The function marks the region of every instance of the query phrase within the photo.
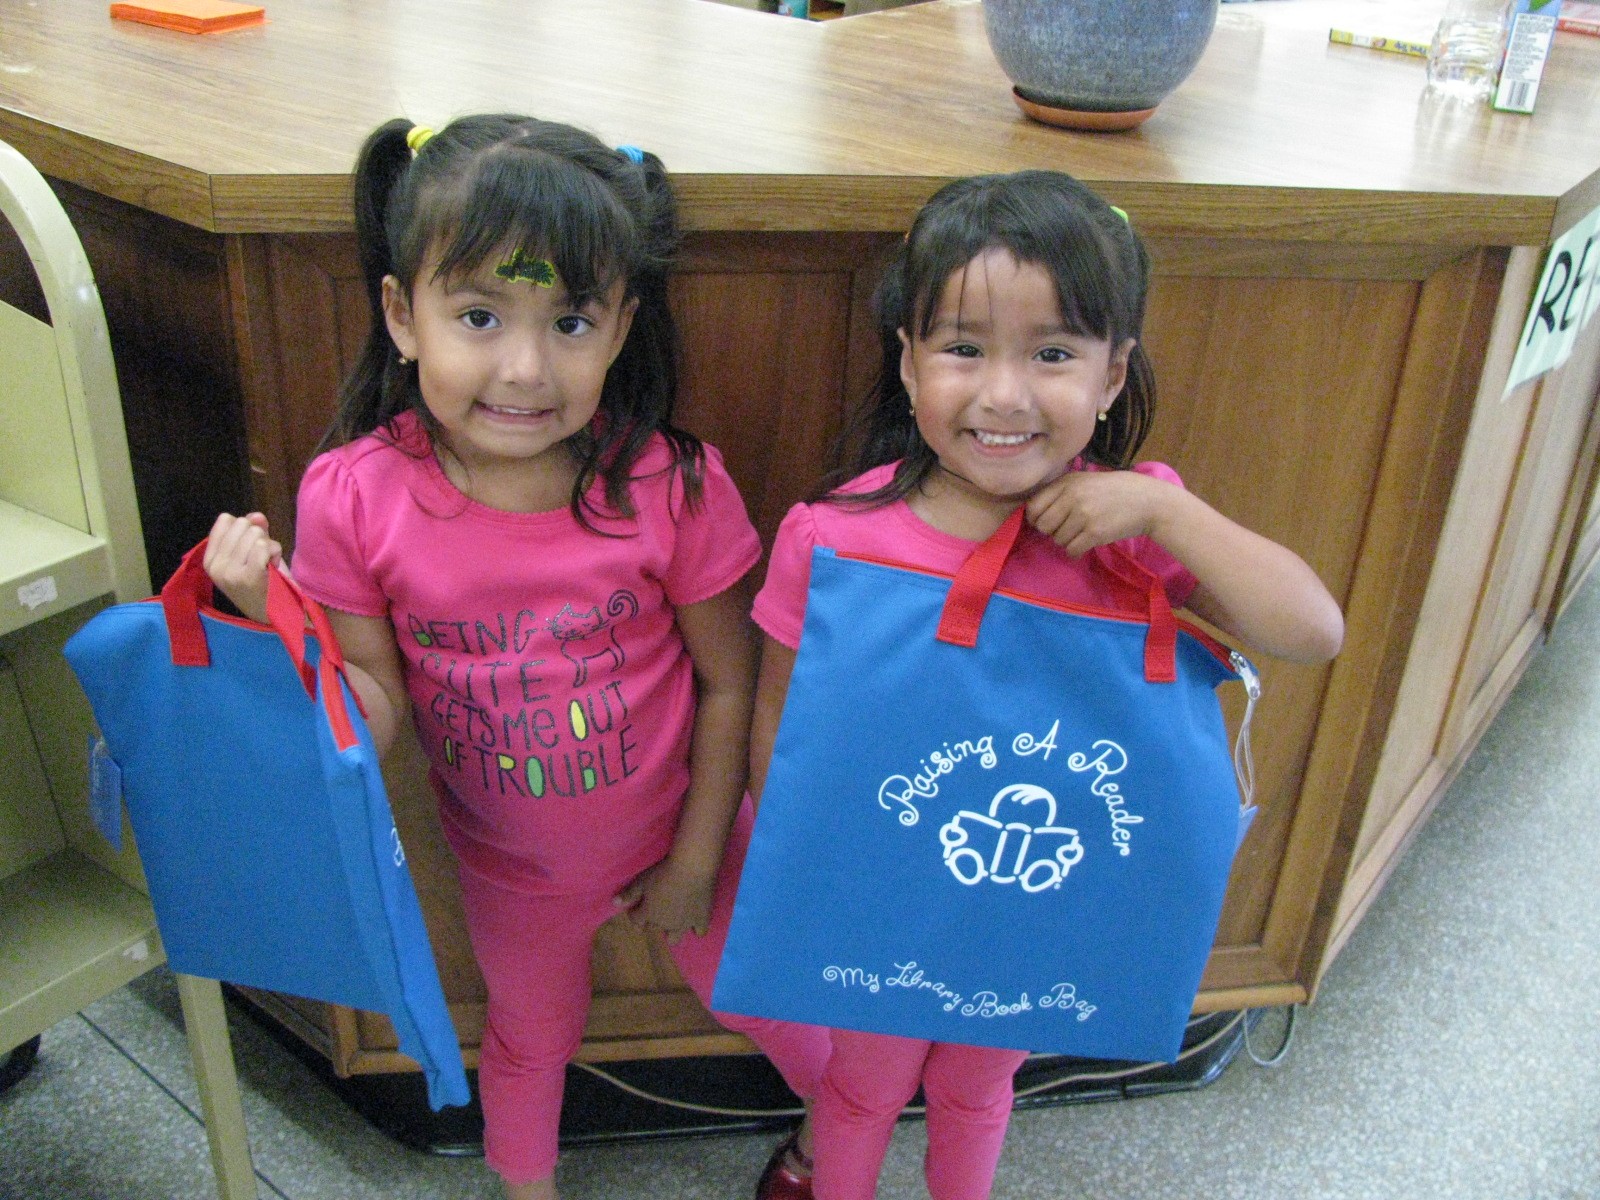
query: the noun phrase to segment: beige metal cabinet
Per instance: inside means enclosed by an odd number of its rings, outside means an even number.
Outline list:
[[[62,644],[96,611],[110,602],[141,600],[150,589],[113,361],[102,307],[86,257],[65,212],[40,174],[12,148],[0,142],[0,209],[33,263],[45,311],[37,314],[0,302],[0,1053],[8,1053],[79,1009],[165,961],[131,834],[117,852],[94,828],[89,815],[86,761],[93,716],[61,653]],[[256,1193],[218,983],[179,975],[179,986],[222,1200],[254,1200]]]

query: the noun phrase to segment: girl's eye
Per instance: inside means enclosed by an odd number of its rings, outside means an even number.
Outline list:
[[[947,347],[945,352],[963,358],[977,358],[981,356],[981,352],[978,347],[969,343],[958,343]]]
[[[579,335],[594,327],[594,322],[588,317],[576,313],[564,315],[556,320],[555,325],[556,330],[564,335],[573,336]]]
[[[1069,362],[1073,356],[1069,351],[1061,347],[1051,346],[1039,350],[1038,357],[1041,361],[1053,364]]]
[[[498,318],[489,310],[481,308],[472,308],[463,313],[461,319],[468,327],[474,330],[487,330],[497,327],[499,323]]]

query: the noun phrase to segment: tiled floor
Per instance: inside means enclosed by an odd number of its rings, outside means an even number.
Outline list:
[[[1600,1184],[1600,855],[1600,582],[1586,588],[1330,973],[1315,1006],[1303,1014],[1286,1064],[1265,1072],[1241,1056],[1215,1084],[1199,1091],[1121,1102],[1022,1111],[1015,1117],[995,1192],[996,1200],[1276,1200],[1593,1200]],[[35,1071],[0,1099],[0,1198],[7,1200],[208,1200],[214,1193],[170,977],[158,973],[48,1031]],[[480,1160],[427,1157],[399,1146],[362,1122],[246,1017],[233,1024],[262,1198],[278,1200],[452,1200],[498,1195]],[[579,1148],[565,1155],[559,1178],[566,1200],[636,1197],[745,1198],[774,1139],[763,1134]],[[896,1136],[880,1193],[885,1200],[920,1197],[921,1124],[905,1122]]]

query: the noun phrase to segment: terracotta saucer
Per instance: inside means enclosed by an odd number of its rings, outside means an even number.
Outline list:
[[[1063,128],[1097,131],[1119,131],[1135,128],[1149,118],[1156,110],[1152,108],[1141,110],[1115,111],[1087,111],[1053,107],[1028,99],[1013,86],[1012,93],[1014,101],[1025,115],[1042,123]]]

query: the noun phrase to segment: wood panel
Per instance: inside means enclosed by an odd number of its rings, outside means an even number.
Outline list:
[[[1169,247],[1157,240],[1160,271],[1154,286],[1147,335],[1162,381],[1161,409],[1147,455],[1172,461],[1196,490],[1236,517],[1299,550],[1347,601],[1357,590],[1361,555],[1373,545],[1371,500],[1385,471],[1397,472],[1387,440],[1403,410],[1425,435],[1438,439],[1454,412],[1433,412],[1436,395],[1407,377],[1408,358],[1441,354],[1434,339],[1465,336],[1471,322],[1440,322],[1423,303],[1425,292],[1436,306],[1483,270],[1479,256],[1425,259],[1435,276],[1422,286],[1415,251],[1321,247],[1313,254],[1272,255],[1270,247]],[[842,406],[870,379],[878,349],[866,303],[874,271],[860,269],[893,240],[724,236],[693,238],[672,294],[687,345],[683,419],[723,448],[764,536],[821,475]],[[1307,995],[1315,977],[1303,961],[1319,881],[1292,860],[1331,861],[1342,793],[1308,793],[1304,777],[1315,752],[1350,774],[1361,744],[1323,730],[1329,670],[1263,662],[1268,697],[1256,733],[1262,813],[1240,859],[1200,1007]],[[596,951],[596,1001],[583,1052],[587,1058],[743,1050],[746,1043],[711,1026],[658,945],[619,923],[605,929]],[[391,789],[459,1028],[470,1052],[482,1023],[482,985],[466,949],[459,907],[419,762],[390,764]],[[287,288],[283,263],[316,276],[351,257],[318,238],[312,253],[274,249],[272,302],[331,327],[361,328],[340,306],[360,304],[359,293],[335,282]],[[316,423],[309,420],[336,365],[321,351],[300,362],[294,345],[279,343],[274,379],[324,381],[309,388],[291,382],[275,399],[303,431],[287,462],[308,453]],[[333,1055],[350,1070],[394,1070],[393,1034],[366,1016],[334,1022],[334,1034],[358,1039]],[[1411,536],[1383,545],[1389,567],[1422,550],[1443,506],[1417,513],[1397,491],[1390,499]],[[1369,566],[1367,586],[1391,607],[1404,609],[1406,572]],[[1426,480],[1448,471],[1455,460],[1444,450]],[[1314,259],[1317,278],[1292,276]],[[1384,631],[1406,636],[1404,622]]]
[[[1302,791],[1302,810],[1285,858],[1279,887],[1287,900],[1274,911],[1265,943],[1280,961],[1296,964],[1295,974],[1313,985],[1331,957],[1330,937],[1353,850],[1395,706],[1395,689],[1413,653],[1420,609],[1436,560],[1435,553],[1466,437],[1491,320],[1504,269],[1503,255],[1482,251],[1442,269],[1424,283],[1406,343],[1405,360],[1366,519],[1356,571],[1345,606],[1347,634],[1344,648],[1334,665]]]
[[[1431,579],[1421,601],[1418,627],[1427,635],[1403,668],[1393,675],[1394,710],[1364,811],[1353,815],[1343,835],[1350,843],[1349,867],[1325,956],[1330,960],[1349,935],[1442,790],[1469,742],[1461,732],[1450,738],[1445,731],[1453,697],[1457,695],[1496,540],[1526,437],[1534,391],[1531,385],[1502,398],[1511,358],[1537,271],[1537,254],[1519,250],[1509,256],[1503,275],[1485,272],[1478,281],[1479,309],[1484,309],[1488,284],[1495,283],[1492,323],[1462,328],[1455,362],[1437,364],[1438,377],[1450,381],[1457,394],[1470,389],[1472,420],[1463,445],[1447,521],[1439,532]]]
[[[1591,409],[1591,397],[1581,389],[1564,387],[1568,373],[1562,368],[1531,384],[1535,399],[1510,495],[1498,531],[1491,571],[1486,579],[1471,641],[1440,744],[1446,755],[1475,741],[1543,638],[1563,560],[1557,540]]]
[[[1490,396],[1506,338],[1532,285],[1530,253],[1479,251],[1158,237],[1147,337],[1161,380],[1161,409],[1146,454],[1173,462],[1193,488],[1226,512],[1303,553],[1348,608],[1347,649],[1330,669],[1263,663],[1268,698],[1257,733],[1263,812],[1241,854],[1200,1008],[1303,998],[1379,883],[1444,776],[1440,746],[1464,747],[1499,701],[1508,668],[1549,610],[1560,553],[1583,508],[1595,366],[1592,345],[1561,375],[1500,400]],[[145,516],[158,562],[198,538],[217,509],[255,499],[280,530],[290,529],[294,489],[331,415],[338,383],[365,338],[367,309],[348,235],[205,235],[87,194],[76,195],[131,386],[129,422],[157,497]],[[846,407],[871,381],[879,351],[868,304],[879,261],[896,243],[892,235],[694,234],[671,292],[686,346],[681,420],[722,448],[766,540],[789,505],[815,487]],[[746,1050],[745,1041],[719,1031],[684,989],[660,947],[620,925],[605,930],[596,953],[597,998],[583,1054],[594,1059]],[[483,989],[464,934],[452,867],[415,749],[408,746],[389,768],[391,792],[455,1017],[470,1052],[482,1027]],[[268,998],[291,1028],[309,1030],[340,1071],[393,1070],[402,1062],[382,1019]],[[1475,708],[1455,688],[1471,627]],[[1491,607],[1476,602],[1492,560]],[[188,508],[162,507],[171,490]],[[1443,739],[1448,704],[1456,733]]]
[[[1241,856],[1200,1007],[1310,992],[1321,959],[1324,907],[1351,849],[1336,836],[1364,800],[1372,746],[1387,715],[1382,682],[1399,674],[1472,394],[1473,331],[1488,320],[1469,299],[1499,285],[1495,258],[1399,248],[1153,239],[1157,272],[1146,336],[1162,378],[1161,411],[1146,455],[1171,460],[1194,488],[1225,511],[1302,552],[1363,623],[1333,670],[1263,663],[1268,697],[1257,732],[1263,812]],[[879,260],[895,243],[883,236],[709,234],[690,237],[671,293],[686,345],[681,420],[722,448],[765,540],[789,505],[817,483],[846,407],[872,380],[879,351],[868,303]],[[297,480],[331,416],[338,383],[365,336],[367,309],[347,236],[182,236],[177,239],[232,328],[199,348],[236,369],[235,439],[248,431],[254,497],[279,530],[289,529]],[[596,953],[597,997],[585,1057],[744,1051],[746,1042],[714,1028],[657,946],[621,925],[604,931]],[[482,1027],[482,984],[465,938],[453,872],[416,749],[408,745],[389,767],[390,788],[455,1018],[470,1052]],[[291,1027],[316,1025],[341,1071],[394,1070],[399,1059],[385,1022],[341,1010],[282,1009]],[[96,202],[109,239],[171,234],[105,201]],[[158,402],[192,423],[202,419],[191,393],[166,379]],[[114,291],[130,287],[131,254],[109,258]],[[146,437],[164,432],[145,414]]]
[[[868,236],[726,234],[689,236],[669,293],[685,352],[676,420],[721,449],[766,544],[785,510],[813,483],[816,469],[836,438],[846,395],[861,395],[874,365],[863,358],[876,350],[868,303],[877,266],[895,239]],[[344,236],[229,237],[232,290],[239,303],[245,401],[255,502],[292,547],[294,495],[299,479],[333,417],[338,388],[364,344],[369,313],[352,237]]]
[[[296,235],[271,238],[259,236],[229,238],[230,288],[239,303],[237,322],[254,501],[287,547],[293,546],[294,499],[301,474],[334,418],[340,384],[358,358],[366,336],[370,312],[352,236]]]
[[[186,551],[205,536],[217,512],[240,509],[249,499],[241,394],[226,264],[221,241],[163,217],[142,212],[67,185],[57,186],[85,249],[98,284],[113,345],[133,473],[152,581],[165,581]]]
[[[0,299],[39,321],[49,324],[48,305],[22,243],[8,221],[0,221]]]
[[[852,363],[851,347],[877,346],[866,298],[877,275],[878,263],[897,239],[854,236],[734,235],[701,235],[691,240],[670,293],[685,347],[685,368],[679,417],[683,424],[721,449],[766,547],[789,506],[809,493],[840,432],[846,409],[864,394],[863,367]]]
[[[1592,494],[1597,437],[1595,404],[1600,364],[1600,329],[1589,331],[1567,365],[1506,395],[1501,395],[1540,264],[1538,250],[1516,251],[1505,279],[1449,522],[1442,533],[1435,575],[1422,609],[1428,644],[1406,671],[1386,750],[1364,816],[1329,955],[1341,945],[1527,665],[1555,614],[1563,572],[1582,571],[1581,544],[1568,550]]]
[[[1552,624],[1591,572],[1600,553],[1600,469],[1591,467],[1586,474],[1581,472],[1573,481],[1571,546],[1563,572],[1557,604],[1551,615]],[[1586,403],[1592,415],[1578,459],[1580,465],[1595,463],[1600,452],[1600,325],[1592,325],[1575,349],[1573,356],[1563,368],[1563,389],[1571,389],[1574,403]]]
[[[1160,401],[1153,432],[1144,454],[1176,465],[1188,486],[1224,512],[1296,550],[1312,564],[1342,604],[1348,596],[1418,290],[1409,281],[1159,278],[1153,290],[1146,338],[1158,371]],[[1264,938],[1292,825],[1329,669],[1263,661],[1264,700],[1257,715],[1258,799],[1261,809],[1235,874],[1218,941],[1225,946],[1257,944]],[[1338,359],[1347,369],[1331,373],[1325,365]],[[1346,348],[1357,345],[1366,351],[1352,360]],[[1291,977],[1281,966],[1278,982]]]

